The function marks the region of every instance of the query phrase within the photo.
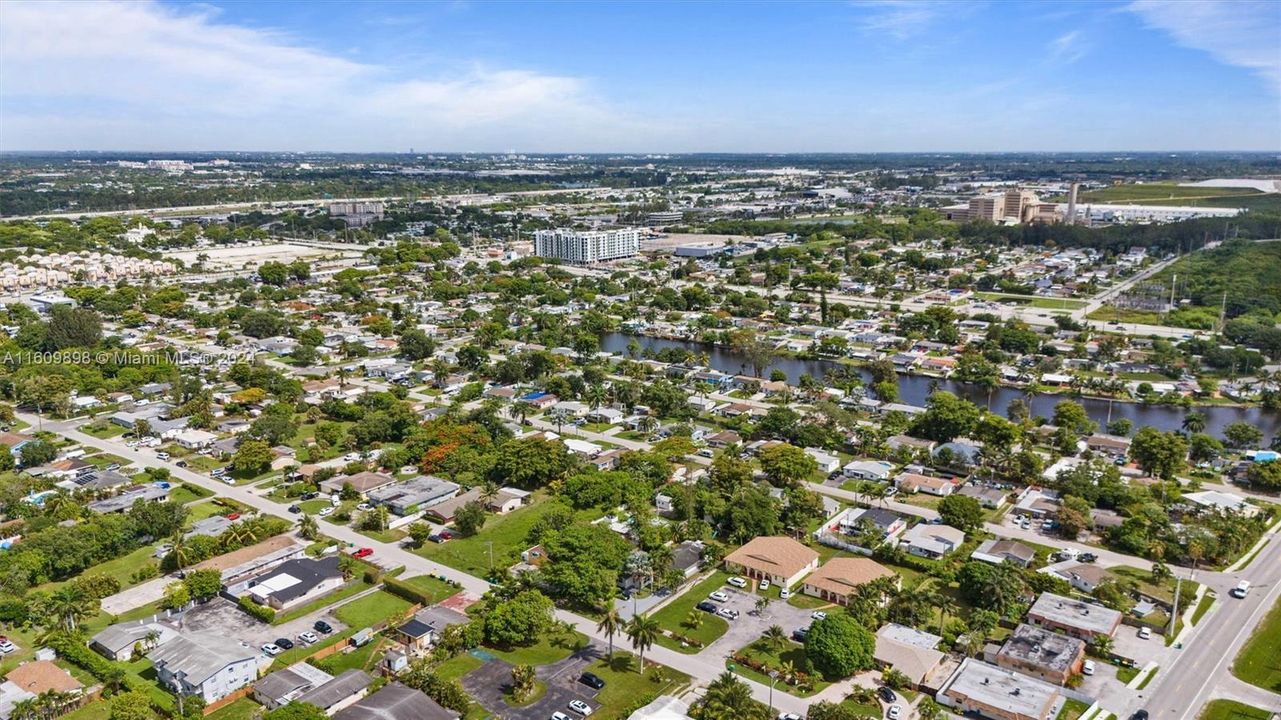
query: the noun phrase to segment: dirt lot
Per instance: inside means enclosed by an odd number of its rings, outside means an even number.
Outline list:
[[[165,254],[169,257],[182,260],[189,267],[196,263],[199,255],[206,255],[205,268],[210,271],[239,269],[247,265],[255,267],[269,261],[288,263],[301,258],[317,258],[323,256],[336,256],[346,254],[340,251],[280,243],[260,245],[241,245],[225,247],[186,250]]]

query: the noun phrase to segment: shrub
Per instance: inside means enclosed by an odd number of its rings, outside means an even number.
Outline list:
[[[269,624],[273,622],[277,613],[273,608],[261,605],[255,602],[246,595],[239,598],[239,607],[253,617],[261,621]]]

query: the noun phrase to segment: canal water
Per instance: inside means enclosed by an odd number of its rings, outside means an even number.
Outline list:
[[[1281,416],[1252,407],[1201,406],[1189,409],[1177,406],[1139,403],[1049,394],[1029,395],[1019,388],[999,387],[991,392],[991,410],[1005,415],[1008,404],[1016,398],[1028,399],[1032,416],[1052,417],[1055,404],[1064,399],[1072,399],[1082,404],[1091,418],[1103,426],[1111,419],[1128,418],[1136,430],[1148,425],[1164,431],[1180,429],[1185,416],[1194,410],[1206,415],[1206,432],[1220,438],[1225,425],[1243,420],[1264,432],[1264,446],[1281,431]],[[634,340],[642,347],[656,350],[671,347],[681,347],[696,353],[708,353],[710,367],[729,374],[751,374],[752,368],[745,358],[731,349],[695,341],[672,340],[610,332],[601,338],[602,350],[626,355],[628,343]],[[988,390],[975,385],[951,380],[901,374],[898,381],[900,402],[920,406],[925,404],[933,384],[939,389],[951,392],[983,407],[989,406]],[[822,381],[827,372],[841,364],[827,360],[802,360],[790,357],[779,357],[763,372],[766,377],[775,369],[782,370],[791,384],[796,384],[804,373]],[[869,374],[860,369],[865,381],[871,380]]]

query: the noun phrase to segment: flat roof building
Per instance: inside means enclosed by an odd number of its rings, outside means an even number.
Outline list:
[[[1044,628],[1020,623],[995,656],[996,665],[1024,673],[1058,685],[1064,685],[1072,675],[1080,671],[1085,656],[1086,646],[1085,641],[1056,633]]]
[[[1054,717],[1063,700],[1059,687],[1017,672],[971,658],[966,658],[936,697],[941,703],[957,709],[966,714],[975,713],[993,720],[1047,720]]]
[[[584,265],[637,256],[640,251],[640,229],[627,228],[598,231],[583,231],[561,228],[548,230],[540,230],[535,233],[534,250],[536,256],[557,259],[571,264]]]
[[[1027,622],[1054,630],[1059,630],[1088,642],[1095,637],[1101,635],[1112,637],[1121,623],[1122,614],[1118,611],[1099,605],[1047,592],[1041,594],[1028,612]]]

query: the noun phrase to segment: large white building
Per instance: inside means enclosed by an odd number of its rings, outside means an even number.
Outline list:
[[[636,256],[640,250],[640,230],[624,228],[598,231],[580,231],[569,229],[540,230],[535,233],[534,246],[535,256],[554,258],[573,264],[589,264]]]

